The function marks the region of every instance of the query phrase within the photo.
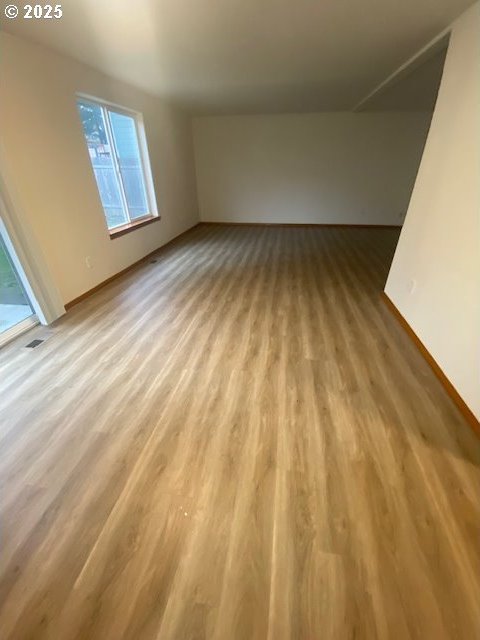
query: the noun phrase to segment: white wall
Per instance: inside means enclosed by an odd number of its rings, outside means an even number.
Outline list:
[[[386,292],[476,416],[480,420],[480,4],[476,3],[454,23],[438,98],[423,156],[405,222],[386,286]]]
[[[31,234],[41,251],[64,302],[68,302],[149,253],[197,222],[198,215],[190,122],[184,115],[159,100],[83,65],[25,40],[3,33],[1,37],[1,76],[0,99],[1,140],[3,148],[1,174],[8,176],[8,188]],[[111,101],[143,113],[158,207],[162,220],[113,240],[109,237],[75,102],[75,92],[81,92]],[[86,255],[92,258],[94,268],[88,269],[85,263]]]
[[[399,224],[403,222],[431,117],[430,113],[365,113],[357,114],[341,112],[298,115],[203,117],[194,119],[194,142],[200,215],[201,219],[208,221],[298,223]]]

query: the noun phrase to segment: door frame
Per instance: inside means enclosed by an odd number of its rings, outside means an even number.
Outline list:
[[[14,190],[13,183],[9,178],[4,160],[5,156],[3,145],[0,145],[0,232],[34,310],[40,322],[45,325],[50,324],[65,313],[63,302],[45,260],[33,234],[26,224],[26,216],[22,214],[20,200]]]

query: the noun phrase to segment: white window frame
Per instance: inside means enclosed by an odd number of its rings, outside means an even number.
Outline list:
[[[97,190],[108,232],[112,236],[118,234],[124,230],[133,229],[143,223],[160,218],[158,211],[150,162],[144,123],[142,113],[93,96],[81,93],[76,93],[76,101],[81,100],[101,108],[105,124],[108,142],[111,149],[114,168],[118,179],[124,211],[128,221],[112,227],[108,227],[108,221],[104,210],[98,185]],[[124,185],[119,163],[115,141],[112,131],[109,115],[109,110],[133,118],[140,155],[140,160],[149,212],[142,217],[131,218],[126,197]],[[81,122],[83,138],[85,144],[85,136]],[[90,158],[90,164],[93,173],[93,167]]]

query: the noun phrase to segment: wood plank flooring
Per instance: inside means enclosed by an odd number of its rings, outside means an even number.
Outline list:
[[[3,640],[215,640],[474,639],[480,630],[480,444],[380,298],[398,235],[396,230],[202,226],[194,230],[150,262],[76,306],[50,330],[38,329],[30,335],[49,334],[48,340],[34,350],[23,349],[24,337],[0,352],[1,399],[0,466],[1,495],[0,634]]]

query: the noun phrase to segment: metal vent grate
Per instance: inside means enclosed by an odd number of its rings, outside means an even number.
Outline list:
[[[42,339],[35,339],[33,340],[24,347],[27,348],[32,348],[32,349],[38,346],[44,342],[44,340]]]

